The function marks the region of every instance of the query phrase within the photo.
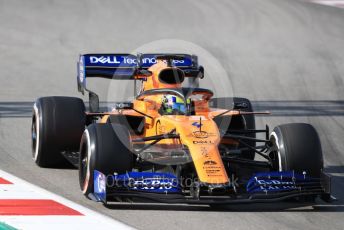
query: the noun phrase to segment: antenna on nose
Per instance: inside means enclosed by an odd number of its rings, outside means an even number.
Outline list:
[[[200,126],[199,124],[200,134],[202,131],[202,117],[200,115]]]

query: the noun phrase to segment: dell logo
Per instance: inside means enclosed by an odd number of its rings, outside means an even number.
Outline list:
[[[110,64],[120,64],[121,62],[117,60],[117,57],[115,56],[102,56],[98,57],[94,56],[90,56],[90,63],[97,64],[95,63]]]

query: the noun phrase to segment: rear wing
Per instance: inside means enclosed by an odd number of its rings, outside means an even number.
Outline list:
[[[186,77],[196,77],[200,70],[198,63],[197,56],[186,54],[140,54],[136,55],[128,54],[85,54],[80,56],[77,64],[78,72],[77,80],[78,84],[78,88],[80,92],[84,92],[86,89],[86,79],[90,77],[97,77],[120,80],[134,80],[139,70],[146,70],[157,62],[157,58],[160,58],[164,56],[168,57],[172,57],[171,61],[174,66],[183,70]]]

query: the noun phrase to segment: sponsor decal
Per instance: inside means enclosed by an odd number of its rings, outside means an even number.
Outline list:
[[[199,131],[195,131],[187,135],[187,137],[192,137],[200,139],[204,139],[209,137],[213,137],[217,135],[215,133],[211,133],[204,131],[200,130],[202,131],[197,130]]]
[[[296,189],[294,182],[290,181],[271,180],[257,180],[257,184],[261,190],[289,190]]]
[[[170,193],[176,193],[180,192],[180,186],[177,179],[174,175],[165,173],[160,173],[138,172],[128,172],[127,174],[123,174],[115,176],[111,178],[112,184],[108,183],[107,186],[115,188],[127,188],[131,190],[140,191],[150,192],[163,193],[169,192]]]
[[[200,128],[204,125],[199,122],[193,122],[192,125],[198,128]]]
[[[220,172],[220,169],[206,169],[206,172],[209,173],[215,173]]]
[[[193,144],[207,145],[214,144],[214,142],[210,140],[195,140],[194,139]]]
[[[221,166],[218,166],[216,161],[212,160],[206,160],[203,164],[203,168],[208,175],[209,176],[213,176],[211,177],[217,176],[221,176],[221,174],[219,174],[221,171]]]
[[[203,157],[209,158],[209,153],[207,148],[205,147],[201,147],[201,153]]]
[[[216,165],[217,163],[217,162],[210,160],[206,161],[205,160],[204,165]]]
[[[300,183],[305,186],[309,183],[313,183],[310,178],[304,175],[298,174],[291,171],[284,171],[280,172],[265,172],[254,174],[248,182],[246,186],[247,191],[251,193],[256,193],[263,192],[265,193],[270,192],[287,191],[299,189],[296,183]]]
[[[85,64],[86,66],[91,65],[97,65],[113,67],[133,67],[137,65],[137,60],[135,56],[131,55],[91,55],[89,56],[84,56],[86,57]]]
[[[291,181],[287,181],[273,180],[257,180],[257,183],[260,185],[292,185],[295,184]]]
[[[218,174],[209,174],[206,176],[213,177],[220,177],[220,178],[224,175]]]
[[[207,138],[208,137],[208,133],[204,131],[196,131],[192,133],[194,137],[199,138]]]
[[[133,67],[137,65],[138,64],[138,60],[136,56],[128,54],[129,55],[123,55],[119,54],[113,55],[107,55],[95,54],[90,56],[86,55],[84,56],[88,58],[86,60],[86,64],[93,64],[108,65],[113,67],[116,66],[120,66],[122,65],[126,67]],[[156,55],[152,55],[146,54],[141,57],[141,66],[145,68],[147,68],[157,63],[155,56]],[[189,57],[185,56],[183,60],[173,60],[173,64],[178,67],[179,66],[190,66],[192,65],[192,61]]]
[[[222,168],[219,166],[209,165],[205,165],[204,164],[203,169],[208,170],[218,170],[218,171]]]
[[[155,58],[156,57],[145,57],[143,58],[142,59],[142,63],[143,65],[152,64],[156,64],[157,62]],[[174,60],[172,61],[174,65],[183,64],[185,64],[185,60]],[[164,62],[166,62],[165,59]]]
[[[139,190],[157,190],[155,189],[162,190],[170,190],[174,188],[174,182],[171,180],[162,179],[156,178],[148,178],[136,180],[134,178],[130,178],[128,186],[130,189]]]
[[[104,63],[113,64],[120,64],[121,62],[117,60],[117,57],[115,56],[102,56],[98,57],[94,56],[91,56],[89,57],[90,63],[94,64],[99,63],[106,64]]]
[[[157,63],[157,61],[155,57],[157,55],[151,54],[143,54],[141,58],[141,66],[144,67],[148,67],[152,66],[152,65]],[[190,56],[186,55],[182,60],[173,60],[172,63],[176,66],[192,66],[192,60]],[[164,62],[166,62],[165,60]]]
[[[146,58],[142,58],[142,64],[156,64],[157,62],[155,58],[153,57],[144,57]]]

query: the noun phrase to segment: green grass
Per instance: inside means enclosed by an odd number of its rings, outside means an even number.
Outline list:
[[[6,224],[7,223],[0,222],[0,230],[15,230],[17,229],[11,226]]]

